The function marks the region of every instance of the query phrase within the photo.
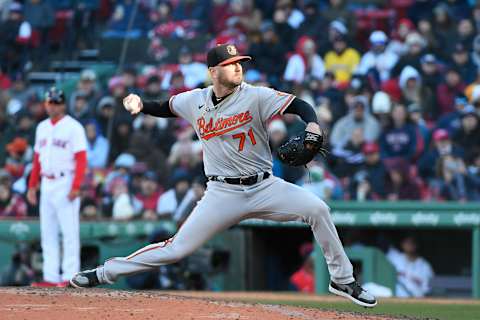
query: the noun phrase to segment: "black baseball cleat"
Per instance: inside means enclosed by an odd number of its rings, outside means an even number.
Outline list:
[[[377,305],[377,301],[375,297],[366,291],[355,281],[351,283],[347,284],[338,284],[331,281],[329,287],[329,291],[332,293],[349,299],[355,303],[361,306],[369,308],[373,307]]]
[[[74,275],[70,281],[69,281],[71,286],[77,288],[88,288],[97,286],[101,284],[98,278],[96,273],[96,269],[92,269],[90,270],[86,270],[78,273]]]

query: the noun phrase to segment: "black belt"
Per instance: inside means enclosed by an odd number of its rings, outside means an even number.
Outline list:
[[[262,174],[256,175],[246,176],[235,178],[216,176],[209,176],[208,179],[210,181],[215,181],[224,182],[229,184],[244,185],[252,185],[258,182],[266,179],[270,176],[270,172],[263,172]]]

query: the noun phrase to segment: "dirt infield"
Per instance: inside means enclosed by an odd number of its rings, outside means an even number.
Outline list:
[[[294,319],[311,320],[315,319],[332,320],[355,320],[359,319],[374,320],[386,320],[390,318],[357,314],[325,311],[297,307],[229,302],[224,299],[234,300],[233,296],[218,294],[211,295],[199,292],[193,293],[184,292],[166,293],[157,291],[141,292],[119,291],[104,289],[79,290],[67,288],[63,289],[50,289],[26,288],[0,288],[0,312],[2,319],[27,320],[48,319],[87,319],[91,320],[104,319],[112,320],[123,319],[135,320],[140,319],[184,320],[203,319],[235,319],[290,320]]]

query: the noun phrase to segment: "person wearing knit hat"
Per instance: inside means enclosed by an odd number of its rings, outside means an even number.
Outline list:
[[[20,178],[23,174],[26,163],[31,160],[32,154],[32,149],[30,148],[26,139],[22,137],[15,137],[10,143],[6,145],[6,149],[8,153],[8,156],[5,163],[5,168],[15,179]]]
[[[441,128],[437,128],[433,133],[432,138],[432,148],[423,155],[420,159],[418,163],[419,172],[422,177],[426,179],[433,177],[435,174],[435,170],[434,165],[441,156],[447,155],[451,155],[455,157],[463,158],[465,153],[463,149],[453,144],[451,140],[449,132],[445,129]]]
[[[330,136],[330,143],[332,146],[342,148],[348,141],[352,135],[352,132],[357,128],[363,128],[364,141],[373,141],[377,139],[380,133],[380,123],[370,114],[369,109],[368,100],[363,96],[355,96],[351,101],[348,114],[338,120],[333,127]]]
[[[426,44],[425,40],[419,33],[415,32],[410,32],[406,38],[405,43],[407,45],[408,49],[407,53],[400,57],[400,58],[391,71],[391,77],[398,77],[402,71],[406,66],[410,66],[417,70],[420,70],[420,61],[424,51]]]
[[[397,54],[390,50],[386,50],[389,38],[382,30],[374,30],[369,37],[370,45],[370,50],[363,55],[356,71],[361,74],[372,74],[377,77],[380,82],[382,82],[390,78],[390,72],[397,62],[399,58]]]

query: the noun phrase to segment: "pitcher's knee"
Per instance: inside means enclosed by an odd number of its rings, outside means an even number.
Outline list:
[[[330,214],[330,209],[327,204],[323,201],[319,199],[318,201],[315,201],[309,209],[309,211],[308,215],[309,219],[312,223],[320,219],[321,219]]]
[[[169,256],[170,263],[173,263],[178,261],[182,259],[191,254],[193,250],[189,248],[189,246],[174,243],[171,248],[171,252]]]
[[[173,263],[183,259],[184,258],[190,255],[195,249],[195,247],[190,244],[182,243],[181,243],[177,241],[173,241],[169,244],[168,249],[168,263]]]

